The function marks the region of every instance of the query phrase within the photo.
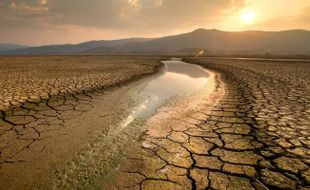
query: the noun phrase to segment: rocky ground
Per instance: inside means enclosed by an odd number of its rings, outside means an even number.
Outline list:
[[[104,96],[105,100],[101,100],[104,94],[109,94],[111,90],[128,82],[155,72],[161,65],[159,57],[117,56],[52,56],[30,57],[0,57],[0,185],[0,189],[31,189],[31,182],[43,173],[50,175],[47,171],[51,167],[55,167],[59,161],[64,160],[68,154],[72,154],[81,147],[86,145],[89,134],[97,128],[104,128],[100,125],[107,120],[105,114],[112,114],[106,111],[115,109],[119,100],[117,94],[109,98]],[[104,101],[100,108],[94,109],[98,101]],[[75,119],[88,112],[84,119]]]
[[[244,60],[238,60],[202,58],[192,58],[185,61],[199,64],[217,73],[218,78],[217,93],[223,95],[219,97],[213,97],[211,104],[198,107],[182,115],[165,119],[147,129],[120,168],[116,173],[111,183],[103,184],[103,189],[232,189],[310,189],[310,84],[310,62],[250,61]]]

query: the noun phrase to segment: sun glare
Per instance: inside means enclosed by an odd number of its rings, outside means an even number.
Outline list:
[[[241,16],[242,21],[247,24],[248,24],[252,23],[255,17],[255,12],[250,10],[246,10],[248,11],[243,12]]]

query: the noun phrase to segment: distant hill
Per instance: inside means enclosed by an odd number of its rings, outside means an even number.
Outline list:
[[[16,44],[0,44],[0,52],[11,50],[19,49],[23,48],[27,48],[27,46],[20,45]]]
[[[183,34],[159,38],[144,42],[135,42],[124,44],[114,48],[114,52],[133,53],[182,53],[204,50],[210,53],[310,53],[310,31],[300,30],[296,30],[276,32],[250,31],[240,32],[227,32],[216,30],[209,30],[199,29],[192,32]],[[100,47],[88,52],[100,53],[104,53],[108,50]]]
[[[77,54],[81,53],[86,52],[89,50],[100,47],[112,47],[121,45],[126,43],[135,42],[140,42],[150,40],[146,38],[127,38],[129,39],[111,40],[110,41],[106,40],[94,41],[90,41],[74,45],[75,44],[69,44],[51,45],[35,47],[26,48],[13,50],[9,50],[4,52],[0,52],[0,54],[17,55],[38,55],[67,54]]]
[[[178,53],[193,53],[203,49],[206,53],[225,54],[236,53],[240,54],[265,53],[277,53],[300,54],[310,54],[310,31],[304,30],[291,30],[275,32],[257,31],[229,32],[217,30],[211,30],[199,29],[192,32],[152,39],[144,39],[138,38],[109,41],[98,41],[88,42],[76,45],[65,45],[47,46],[10,51],[4,52],[8,54],[65,54],[69,53],[76,54],[154,54],[159,53],[163,54]]]

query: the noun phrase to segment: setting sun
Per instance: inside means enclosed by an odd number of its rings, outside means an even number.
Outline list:
[[[248,24],[252,23],[255,17],[255,12],[250,10],[248,10],[244,12],[243,13],[241,16],[242,21],[247,24]]]

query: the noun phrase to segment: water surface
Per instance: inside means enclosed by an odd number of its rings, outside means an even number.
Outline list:
[[[138,118],[144,118],[156,113],[157,109],[161,106],[166,102],[176,97],[189,96],[205,86],[208,82],[209,75],[207,71],[201,67],[197,65],[186,63],[182,61],[176,60],[163,61],[164,65],[165,64],[163,73],[154,79],[148,82],[144,87],[139,93],[139,96],[142,97],[142,102],[138,106],[134,108],[129,116],[125,120],[121,126],[125,127],[133,121]]]

